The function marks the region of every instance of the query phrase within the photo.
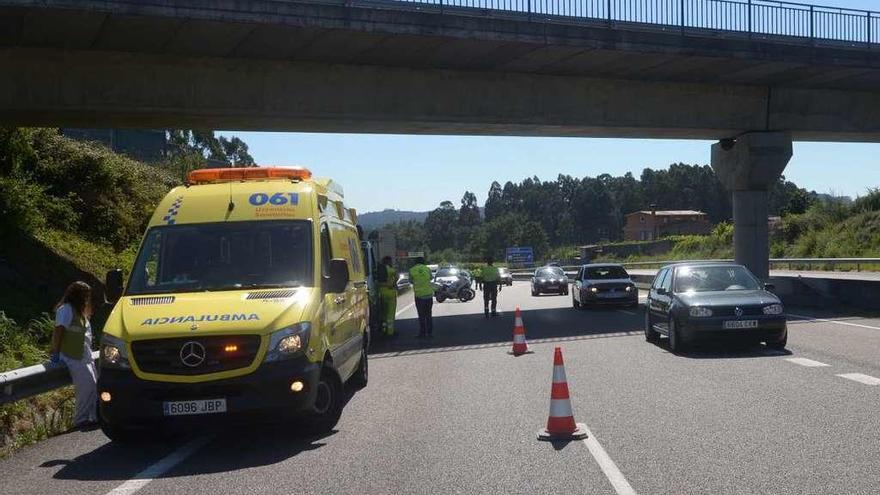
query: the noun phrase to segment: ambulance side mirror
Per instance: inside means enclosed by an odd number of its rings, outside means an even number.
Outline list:
[[[325,278],[325,288],[327,293],[344,293],[349,281],[349,273],[347,260],[340,258],[335,258],[330,261],[329,272],[329,276]]]
[[[124,285],[123,273],[121,269],[115,269],[107,272],[105,276],[105,301],[110,304],[115,304],[122,296]]]

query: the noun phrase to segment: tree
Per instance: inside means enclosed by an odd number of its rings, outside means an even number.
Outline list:
[[[453,247],[455,240],[455,229],[457,224],[458,216],[455,208],[452,202],[448,201],[443,201],[438,208],[429,213],[424,223],[428,244],[431,250],[436,251]]]
[[[497,181],[493,181],[490,187],[484,209],[484,218],[486,222],[490,221],[503,213],[503,197],[501,185]]]
[[[462,227],[472,227],[478,225],[480,222],[480,211],[475,194],[467,190],[461,200],[461,207],[459,211],[458,225]]]
[[[238,137],[234,136],[229,139],[222,136],[218,139],[227,160],[233,167],[249,167],[256,166],[254,160],[249,153],[248,145]]]

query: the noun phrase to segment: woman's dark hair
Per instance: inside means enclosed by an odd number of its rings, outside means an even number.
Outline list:
[[[65,304],[70,304],[74,310],[82,314],[84,313],[90,301],[91,293],[91,287],[86,283],[81,281],[77,281],[72,283],[67,287],[63,296],[60,301],[56,304],[55,308],[56,310]]]

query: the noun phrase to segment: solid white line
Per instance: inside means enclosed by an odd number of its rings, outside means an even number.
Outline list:
[[[788,313],[789,316],[793,316],[797,318],[813,322],[819,322],[832,323],[842,325],[876,330],[880,330],[880,327],[859,324],[828,319],[818,318]]]
[[[873,386],[880,385],[880,378],[878,378],[871,376],[858,373],[849,373],[847,374],[841,374],[837,375],[837,376],[864,384]]]
[[[786,359],[786,361],[803,366],[808,367],[827,367],[831,365],[816,361],[810,359],[797,357],[798,358],[790,358]]]
[[[142,489],[154,479],[168,471],[207,444],[213,438],[210,436],[201,436],[185,444],[158,461],[137,474],[131,479],[118,486],[105,495],[130,495],[135,493]]]
[[[415,302],[411,303],[405,307],[401,309],[396,312],[395,317],[399,316],[411,308],[416,304],[414,303]]]
[[[590,452],[607,478],[610,482],[618,495],[636,495],[635,491],[628,482],[625,477],[586,425],[580,424],[586,430],[588,437],[582,441],[586,444]]]
[[[636,313],[629,311],[620,309],[616,310],[621,313],[622,313],[630,315],[636,315]]]

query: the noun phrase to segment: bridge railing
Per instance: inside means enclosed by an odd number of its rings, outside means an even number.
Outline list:
[[[856,272],[861,271],[863,267],[871,266],[880,267],[880,258],[772,258],[769,260],[771,269],[779,269],[783,267],[789,270],[811,270],[815,268],[823,271],[834,270],[844,267],[854,267]],[[656,268],[673,263],[694,262],[733,262],[733,259],[712,259],[708,260],[666,260],[631,262],[601,261],[603,263],[618,263],[627,268]],[[534,273],[534,269],[529,270],[523,269],[513,269],[511,273],[522,276]],[[580,265],[564,265],[560,267],[568,273],[575,272],[579,269]]]
[[[727,33],[767,39],[786,39],[793,42],[836,42],[869,49],[880,42],[880,12],[824,6],[774,0],[368,0],[367,3],[385,3],[430,5],[441,10],[478,12],[485,16],[508,16],[513,13],[526,15],[533,22],[580,21],[612,25],[621,24],[658,28],[666,31],[697,32],[720,35]]]

